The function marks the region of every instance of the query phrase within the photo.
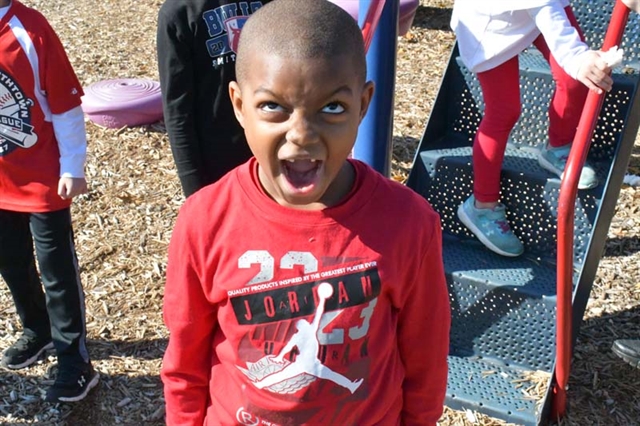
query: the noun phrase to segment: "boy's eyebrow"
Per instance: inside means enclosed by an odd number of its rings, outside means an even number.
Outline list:
[[[350,86],[346,85],[339,87],[331,93],[328,97],[334,96],[339,93],[341,92],[345,92],[350,95],[353,93],[353,92]],[[268,89],[262,86],[259,86],[254,92],[254,94],[258,94],[262,93],[270,95],[276,97],[278,97],[275,93]]]

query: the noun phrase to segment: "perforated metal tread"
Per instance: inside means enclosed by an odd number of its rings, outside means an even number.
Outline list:
[[[456,354],[488,356],[508,360],[514,365],[525,368],[551,370],[555,353],[555,335],[554,320],[556,315],[555,268],[551,265],[525,257],[509,259],[496,255],[485,249],[448,238],[443,243],[443,257],[449,290],[452,315],[451,346]],[[535,335],[537,339],[531,340],[530,335]]]
[[[509,258],[493,253],[476,240],[470,240],[462,241],[456,238],[445,236],[443,243],[443,260],[446,274],[451,274],[456,281],[474,282],[485,285],[489,288],[506,286],[511,288],[515,291],[532,298],[555,298],[556,294],[556,265],[526,253],[519,257]]]
[[[557,248],[557,202],[559,195],[560,181],[540,168],[531,149],[514,148],[508,147],[501,179],[502,193],[501,202],[507,206],[507,216],[514,231],[525,244],[526,252],[542,258],[555,260]],[[439,149],[420,152],[417,167],[422,167],[427,172],[415,189],[428,200],[441,216],[444,231],[458,237],[476,239],[457,217],[457,209],[472,192],[472,184],[471,147]],[[592,229],[599,202],[601,187],[586,191],[579,191],[576,207],[574,250],[577,264],[582,261]]]
[[[508,173],[516,173],[522,175],[526,175],[527,179],[544,181],[551,180],[559,183],[560,179],[556,175],[549,172],[541,167],[538,162],[538,156],[539,150],[535,147],[508,145],[505,154],[502,170]],[[472,156],[472,146],[464,146],[464,147],[436,149],[421,152],[420,156],[431,176],[434,174],[437,161],[445,158],[454,162],[471,166]],[[597,160],[589,162],[595,168],[600,184],[606,179],[606,174],[608,170],[607,165],[600,165]]]
[[[454,409],[468,409],[485,413],[491,416],[503,419],[520,425],[531,426],[538,424],[539,415],[536,400],[531,389],[535,387],[535,383],[525,378],[529,371],[510,367],[476,357],[461,357],[453,355],[448,357],[449,367],[449,378],[445,404]]]

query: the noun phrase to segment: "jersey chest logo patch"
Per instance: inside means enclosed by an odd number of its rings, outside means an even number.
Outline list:
[[[33,132],[34,128],[31,124],[31,108],[34,104],[34,101],[26,97],[18,84],[7,74],[0,70],[0,156],[5,156],[17,149],[25,149],[34,146],[38,140],[38,136]]]

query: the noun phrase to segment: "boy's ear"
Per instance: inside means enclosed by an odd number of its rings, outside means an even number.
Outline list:
[[[365,116],[367,112],[374,93],[374,85],[373,81],[369,81],[365,83],[362,93],[361,98],[360,121],[361,122]]]
[[[242,108],[243,104],[242,96],[240,88],[236,81],[231,81],[229,84],[229,94],[232,104],[234,111],[235,116],[241,126],[244,128],[244,120]]]

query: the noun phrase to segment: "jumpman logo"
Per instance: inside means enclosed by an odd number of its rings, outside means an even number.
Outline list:
[[[296,326],[297,331],[276,357],[270,356],[270,360],[278,364],[284,364],[283,368],[254,382],[255,386],[260,389],[267,388],[281,382],[286,381],[305,374],[319,378],[329,380],[347,389],[353,394],[362,383],[363,379],[353,381],[323,365],[317,356],[320,346],[317,335],[321,318],[324,312],[325,302],[333,295],[333,289],[331,285],[325,282],[318,286],[319,303],[312,324],[304,319],[297,321]],[[298,350],[298,354],[293,362],[283,359],[295,346]]]

